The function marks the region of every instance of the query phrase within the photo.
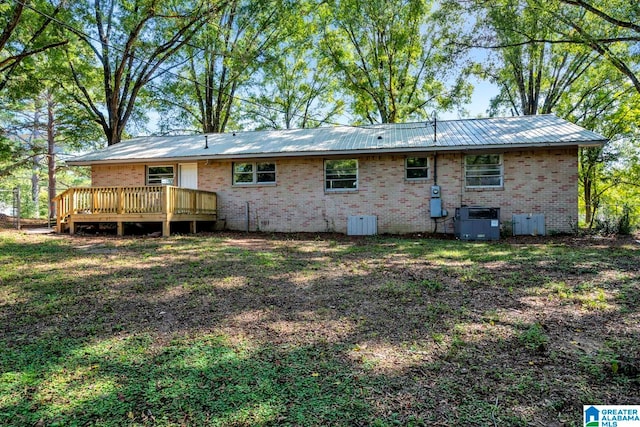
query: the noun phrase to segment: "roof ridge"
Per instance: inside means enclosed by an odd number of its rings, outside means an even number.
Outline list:
[[[378,123],[357,125],[341,124],[311,128],[275,129],[232,130],[223,132],[215,132],[171,135],[139,135],[126,140],[138,140],[144,138],[176,138],[206,136],[231,135],[238,133],[247,134],[254,134],[258,133],[269,134],[285,133],[297,131],[319,131],[334,128],[369,129],[376,129],[419,124],[426,126],[430,124],[433,120],[429,120],[402,122],[398,123]],[[549,112],[548,114],[511,116],[479,117],[448,119],[438,119],[437,122],[461,122],[480,121],[528,119],[535,117],[559,117]]]
[[[554,117],[558,118],[558,116],[552,113],[544,113],[546,114],[524,115],[505,116],[483,117],[457,118],[453,119],[438,119],[437,122],[454,122],[477,121],[503,120],[526,119],[530,119],[534,117]],[[432,118],[427,120],[396,123],[380,123],[361,125],[352,127],[369,128],[386,126],[407,125],[423,123],[428,124],[432,122]]]

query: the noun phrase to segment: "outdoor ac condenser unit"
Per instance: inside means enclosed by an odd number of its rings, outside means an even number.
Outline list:
[[[454,220],[454,231],[455,237],[461,240],[498,240],[500,237],[500,208],[478,207],[461,207],[456,209]]]

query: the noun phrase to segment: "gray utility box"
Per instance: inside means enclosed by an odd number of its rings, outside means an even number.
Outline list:
[[[543,236],[546,234],[544,214],[515,214],[512,216],[513,236],[522,235]]]
[[[348,216],[347,229],[347,235],[377,235],[377,216]]]
[[[454,231],[455,237],[461,240],[498,240],[500,237],[500,208],[478,207],[461,207],[456,209],[454,220]]]
[[[434,184],[431,188],[430,209],[430,214],[431,218],[439,218],[443,216],[441,193],[440,186]]]

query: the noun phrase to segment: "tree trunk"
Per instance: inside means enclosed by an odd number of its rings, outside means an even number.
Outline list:
[[[32,133],[30,137],[30,149],[33,150],[34,155],[32,161],[31,190],[31,200],[33,204],[33,218],[40,218],[39,205],[39,193],[40,189],[39,180],[39,173],[41,156],[37,154],[40,150],[37,147],[41,128],[40,123],[40,114],[38,110],[39,105],[39,101],[36,101],[34,114],[33,127],[31,131]]]
[[[47,148],[48,170],[48,190],[49,212],[49,219],[56,219],[56,206],[54,199],[56,195],[56,172],[55,149],[55,122],[54,109],[55,105],[52,94],[48,92],[47,103],[47,111],[48,115],[47,128]]]
[[[38,218],[40,217],[39,206],[39,194],[40,190],[39,179],[39,162],[40,156],[34,156],[32,165],[31,188],[31,197],[34,208],[33,217]]]
[[[585,177],[583,183],[583,193],[585,204],[585,222],[591,229],[592,219],[592,210],[591,180],[589,177]]]

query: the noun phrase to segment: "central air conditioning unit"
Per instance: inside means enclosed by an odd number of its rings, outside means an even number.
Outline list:
[[[476,240],[498,240],[500,237],[500,208],[478,207],[461,207],[456,209],[454,219],[454,231],[455,237],[461,240],[475,241]]]

